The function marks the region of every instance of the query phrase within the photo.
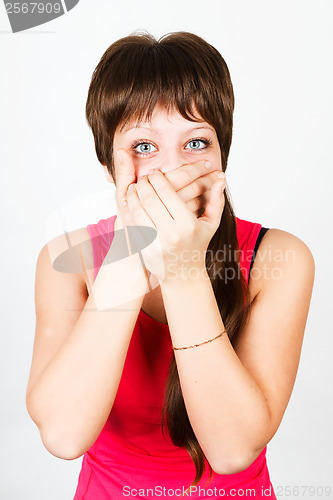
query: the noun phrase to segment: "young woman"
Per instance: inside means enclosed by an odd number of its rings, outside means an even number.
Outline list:
[[[186,496],[193,498],[218,498],[222,496],[275,498],[266,462],[266,448],[281,423],[295,382],[314,279],[314,259],[307,245],[297,237],[280,229],[269,229],[235,216],[225,185],[225,173],[232,136],[234,97],[229,71],[219,52],[199,36],[181,31],[156,40],[149,34],[135,34],[118,40],[107,49],[93,73],[85,112],[95,140],[96,153],[109,181],[116,185],[117,214],[69,234],[72,247],[77,246],[82,272],[63,273],[55,270],[51,257],[62,247],[61,236],[45,245],[38,256],[36,276],[36,332],[32,365],[27,391],[27,409],[40,431],[44,445],[53,455],[69,460],[84,456],[74,499],[116,499],[125,497]]]

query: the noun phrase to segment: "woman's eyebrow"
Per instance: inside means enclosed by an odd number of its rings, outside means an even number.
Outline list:
[[[133,126],[126,129],[125,129],[124,133],[126,133],[130,130],[135,129],[133,128],[140,129],[145,129],[158,134],[160,133],[160,130],[153,127],[149,127],[141,126],[139,127]],[[212,131],[215,132],[215,131],[212,127],[208,126],[203,126],[199,127],[193,127],[185,131],[184,132],[184,133],[188,133],[194,131],[194,130],[207,129]]]

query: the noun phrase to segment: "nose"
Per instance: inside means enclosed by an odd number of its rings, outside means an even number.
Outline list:
[[[176,169],[186,163],[183,155],[176,151],[169,151],[168,153],[164,155],[158,168],[163,174]]]

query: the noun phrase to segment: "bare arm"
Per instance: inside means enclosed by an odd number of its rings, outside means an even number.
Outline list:
[[[32,365],[26,395],[27,410],[39,429],[44,446],[54,455],[60,458],[71,459],[79,457],[94,443],[101,431],[111,410],[117,392],[129,344],[147,286],[146,278],[137,254],[116,264],[103,265],[92,287],[92,293],[88,294],[82,275],[63,273],[53,269],[47,245],[41,250],[37,263],[35,289],[36,315],[36,330]],[[101,307],[94,299],[113,295],[116,288],[118,295],[122,286],[125,292],[137,287],[138,292],[137,297],[112,310]],[[124,273],[124,261],[127,265]]]
[[[43,443],[50,452],[59,458],[72,459],[82,455],[94,442],[100,433],[112,408],[119,384],[130,340],[144,296],[148,291],[147,279],[137,254],[111,265],[102,266],[95,281],[87,276],[89,295],[83,275],[58,272],[53,267],[49,249],[63,246],[61,241],[45,245],[41,251],[37,262],[35,291],[36,313],[36,330],[32,363],[26,395],[27,410],[39,429]],[[196,211],[205,202],[208,190],[217,172],[208,173],[203,161],[179,167],[176,172],[170,172],[170,182],[191,210]],[[116,195],[118,211],[121,211],[121,200],[125,195],[129,183],[136,179],[132,166],[118,170]],[[89,240],[88,231],[84,228],[71,234],[73,244]],[[92,255],[85,255],[86,269],[92,269]],[[123,225],[119,222],[111,248],[118,248],[114,243],[117,232]],[[105,310],[116,305],[118,301],[118,310]],[[126,297],[130,291],[132,297],[128,300],[119,300]]]
[[[314,279],[314,259],[308,247],[298,238],[285,231],[270,229],[260,245],[263,258],[256,257],[254,267],[256,275],[260,276],[261,288],[253,303],[249,321],[240,334],[235,347],[232,346],[226,333],[219,339],[197,348],[175,351],[175,356],[186,409],[194,432],[214,471],[223,474],[237,473],[248,467],[256,458],[277,431],[291,395],[297,372]],[[173,344],[177,347],[193,345],[213,338],[225,329],[208,276],[205,271],[199,278],[166,282],[162,282],[161,289]],[[275,261],[274,253],[284,259]]]

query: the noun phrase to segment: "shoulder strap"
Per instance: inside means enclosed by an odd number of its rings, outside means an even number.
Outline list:
[[[251,261],[249,272],[248,280],[250,279],[250,275],[255,258],[259,245],[265,233],[270,229],[262,226],[258,235],[255,246],[253,252],[252,256]]]

